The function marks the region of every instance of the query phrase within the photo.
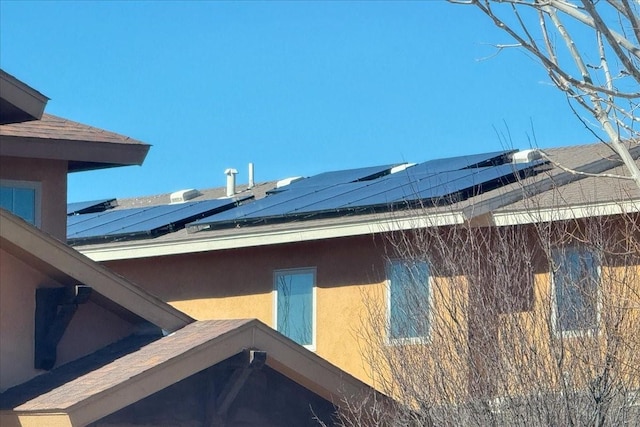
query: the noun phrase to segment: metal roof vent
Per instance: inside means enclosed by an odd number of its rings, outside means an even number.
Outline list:
[[[297,176],[295,177],[291,177],[287,178],[277,181],[276,186],[276,188],[280,188],[286,186],[302,179],[304,178],[301,176]]]
[[[226,196],[228,197],[232,197],[236,192],[236,174],[239,172],[235,169],[231,168],[227,168],[224,172],[227,177],[226,182]]]
[[[511,161],[514,164],[529,163],[538,160],[543,159],[540,150],[536,149],[529,149],[527,150],[518,151],[512,154]]]
[[[170,203],[173,204],[183,203],[196,197],[202,195],[199,191],[195,189],[184,189],[186,190],[181,190],[170,194]]]

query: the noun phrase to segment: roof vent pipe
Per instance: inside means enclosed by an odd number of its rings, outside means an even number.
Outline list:
[[[248,164],[248,189],[252,189],[254,186],[254,165],[252,162]]]
[[[230,197],[234,195],[236,191],[235,190],[235,175],[239,172],[235,169],[229,168],[223,172],[227,175],[226,186],[226,193],[227,197]]]

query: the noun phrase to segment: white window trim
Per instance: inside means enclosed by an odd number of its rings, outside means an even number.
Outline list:
[[[0,179],[0,187],[31,189],[35,191],[34,221],[34,225],[39,228],[41,228],[41,211],[42,187],[42,183],[38,181],[15,180],[5,179]]]
[[[394,262],[412,261],[406,259],[396,258],[387,260],[385,285],[386,289],[386,335],[385,339],[386,345],[391,346],[416,345],[430,344],[432,341],[433,324],[435,316],[434,309],[435,309],[434,300],[434,286],[435,282],[429,267],[428,286],[428,323],[429,327],[426,336],[405,338],[391,338],[391,282],[389,277],[389,265]],[[428,260],[426,265],[430,266]]]
[[[277,331],[278,323],[278,298],[277,281],[276,279],[279,274],[312,273],[313,275],[314,281],[312,289],[312,329],[311,344],[302,345],[307,349],[312,351],[316,351],[316,342],[317,320],[316,316],[317,308],[317,267],[304,267],[302,268],[296,268],[280,269],[274,270],[272,279],[273,285],[273,328]]]
[[[600,334],[602,299],[602,271],[600,259],[598,259],[598,264],[596,270],[598,277],[596,292],[596,326],[592,328],[586,329],[567,330],[563,331],[558,328],[557,321],[558,311],[556,294],[555,273],[553,270],[553,261],[551,264],[550,278],[551,286],[551,314],[552,330],[555,337],[560,338],[574,338],[594,336]],[[552,250],[552,259],[554,254],[558,251],[576,249],[580,251],[581,247],[576,245],[563,248],[557,248]]]

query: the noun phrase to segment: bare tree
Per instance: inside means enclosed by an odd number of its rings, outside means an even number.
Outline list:
[[[621,158],[631,174],[620,178],[633,180],[640,188],[640,171],[630,155],[626,143],[639,143],[638,137],[640,88],[640,3],[635,0],[448,0],[453,3],[476,6],[516,43],[495,45],[499,51],[508,48],[521,48],[535,57],[548,74],[551,80],[567,97],[573,110],[587,127],[599,138],[597,127],[605,132],[601,142],[607,143]],[[587,115],[579,115],[576,105]]]
[[[340,425],[357,425],[364,418],[372,425],[523,425],[581,425],[604,426],[640,425],[640,221],[638,213],[613,216],[595,216],[583,219],[533,223],[525,226],[483,227],[459,226],[422,228],[390,236],[388,281],[382,290],[364,294],[367,315],[358,331],[371,348],[364,353],[375,386],[396,400],[392,406],[387,400],[376,405],[353,398],[341,405]],[[427,265],[428,276],[416,265]],[[396,274],[404,268],[405,276]]]

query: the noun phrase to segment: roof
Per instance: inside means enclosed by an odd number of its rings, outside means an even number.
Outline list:
[[[124,309],[167,331],[174,331],[192,322],[192,318],[143,290],[133,283],[92,260],[4,209],[0,209],[0,247],[15,256],[43,272],[53,279],[64,285],[74,285],[80,283],[89,286],[96,292],[107,299],[103,304],[115,303],[116,307],[107,307],[119,310]]]
[[[114,343],[108,345],[94,352],[35,377],[30,380],[13,387],[0,394],[0,410],[10,410],[31,401],[44,398],[42,396],[92,372],[108,364],[112,363],[126,355],[137,351],[148,344],[161,338],[162,334],[133,334]]]
[[[41,119],[48,98],[36,90],[11,75],[0,69],[0,124],[15,123]]]
[[[43,114],[41,119],[28,122],[0,125],[0,155],[5,156],[40,158],[69,160],[69,172],[128,165],[140,165],[144,160],[150,147],[149,145],[129,137],[48,114]]]
[[[221,228],[199,231],[180,229],[155,238],[94,244],[76,244],[79,250],[96,260],[111,260],[216,250],[361,235],[437,225],[455,224],[482,219],[478,224],[510,224],[517,220],[521,223],[536,220],[512,214],[531,210],[531,203],[535,200],[538,208],[558,208],[564,206],[598,205],[619,206],[624,201],[626,210],[639,211],[640,190],[634,186],[632,181],[609,178],[594,178],[584,174],[614,173],[624,175],[624,168],[608,146],[600,143],[578,146],[544,149],[545,156],[552,162],[540,166],[537,173],[477,191],[458,201],[442,205],[418,205],[411,209],[393,208],[355,213],[351,212],[333,212],[329,215],[290,216],[274,222],[263,221],[248,225],[239,224],[232,228]],[[161,203],[164,197],[117,200],[121,208]],[[260,193],[255,195],[255,200],[264,200],[266,191],[273,183],[259,185]],[[634,158],[640,158],[640,146],[629,147]],[[204,199],[209,194],[219,194],[220,189],[202,191]],[[553,165],[559,164],[578,173],[562,169]],[[558,189],[562,191],[562,200],[557,199]],[[232,217],[234,208],[224,213]],[[567,210],[566,215],[576,214]],[[252,203],[251,199],[243,204]]]
[[[46,413],[65,414],[74,424],[84,425],[97,420],[179,381],[231,357],[248,348],[267,352],[267,365],[306,388],[331,402],[339,402],[343,395],[353,396],[372,391],[368,386],[318,356],[255,319],[239,319],[235,320],[211,320],[195,322],[171,334],[122,355],[120,349],[124,347],[131,347],[136,338],[130,338],[77,361],[71,362],[27,383],[8,390],[2,395],[2,408],[24,416]]]

